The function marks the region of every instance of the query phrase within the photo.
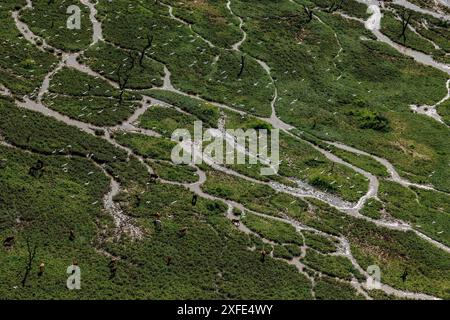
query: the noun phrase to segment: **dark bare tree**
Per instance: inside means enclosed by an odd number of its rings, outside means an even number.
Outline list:
[[[241,55],[241,65],[240,70],[237,76],[237,78],[241,78],[240,77],[242,74],[244,70],[245,64],[245,55]]]
[[[184,227],[180,229],[179,229],[178,233],[179,237],[183,237],[186,236],[188,229],[188,227]]]
[[[26,235],[25,239],[26,243],[27,251],[28,255],[27,256],[27,262],[26,262],[24,275],[21,282],[23,287],[25,287],[27,280],[31,270],[32,270],[32,266],[35,259],[37,250],[37,246],[36,244],[32,244],[32,240],[31,240],[29,235]]]
[[[143,60],[145,56],[146,51],[152,46],[153,36],[149,34],[148,36],[147,34],[147,43],[144,47],[140,55],[139,62],[139,64],[142,69],[144,68],[143,64]]]

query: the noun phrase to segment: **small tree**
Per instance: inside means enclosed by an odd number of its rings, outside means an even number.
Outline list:
[[[406,31],[410,23],[410,20],[412,16],[412,14],[408,12],[405,11],[407,10],[403,10],[401,16],[402,29],[401,33],[399,37],[402,38],[403,38],[403,44],[407,43],[406,42]]]
[[[23,287],[25,287],[27,280],[31,270],[32,270],[32,266],[35,259],[37,250],[37,246],[36,244],[32,244],[32,240],[31,240],[29,235],[26,235],[25,238],[27,250],[27,262],[26,262],[24,275],[21,282]]]

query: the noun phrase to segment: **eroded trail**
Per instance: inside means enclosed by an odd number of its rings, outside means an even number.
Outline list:
[[[369,182],[368,190],[365,195],[361,197],[359,201],[355,204],[349,204],[349,203],[339,199],[335,196],[324,192],[321,192],[304,182],[298,181],[299,187],[294,190],[290,187],[279,184],[272,184],[271,186],[278,191],[288,193],[295,196],[312,197],[325,202],[336,208],[346,210],[346,212],[351,212],[361,209],[365,202],[371,198],[376,197],[379,184],[377,178],[373,175],[343,160],[329,152],[307,141],[302,140],[301,138],[291,133],[287,128],[291,129],[292,127],[281,120],[273,113],[271,120],[276,119],[273,121],[268,121],[275,128],[279,129],[295,139],[308,144],[321,153],[328,159],[333,162],[344,165],[361,174],[367,178]],[[165,68],[167,72],[165,78],[163,89],[184,95],[193,98],[208,102],[200,97],[188,94],[174,88],[171,83],[170,78],[170,73],[167,68]],[[242,178],[248,179],[248,177],[233,172],[233,170],[225,168],[221,168],[220,170],[228,174],[233,174]],[[220,108],[236,111],[237,110],[223,104],[211,103]],[[191,146],[185,145],[184,149],[189,150]],[[259,183],[262,183],[259,180],[251,179]],[[247,114],[244,112],[240,111],[239,114]],[[216,170],[221,167],[216,166]],[[212,159],[210,163],[214,162]]]
[[[275,107],[276,99],[274,99],[272,105],[272,115],[270,119],[263,119],[292,137],[308,144],[324,155],[330,161],[344,165],[361,174],[367,178],[369,182],[368,190],[365,195],[360,198],[356,205],[352,205],[341,200],[330,194],[319,192],[313,188],[304,184],[293,190],[289,187],[283,185],[277,184],[272,185],[276,191],[288,193],[297,197],[311,197],[323,201],[345,213],[371,222],[381,227],[402,231],[407,231],[411,230],[434,245],[450,253],[450,248],[424,235],[420,232],[411,227],[411,225],[400,220],[376,220],[360,214],[359,211],[370,198],[377,198],[379,184],[378,179],[374,175],[343,160],[331,153],[307,141],[303,140],[289,131],[292,127],[285,123],[277,117]],[[171,75],[167,67],[165,67],[166,74],[164,81],[163,89],[208,102],[220,108],[232,110],[241,114],[246,114],[245,112],[237,110],[225,105],[207,101],[198,96],[191,95],[174,88],[171,83]],[[378,158],[382,164],[386,165],[387,170],[399,181],[405,186],[414,186],[425,189],[434,190],[433,186],[426,186],[412,183],[400,177],[395,169],[387,160]],[[258,183],[262,182],[252,179],[237,173],[230,169],[221,167],[216,165],[216,169],[226,173],[240,177]],[[259,61],[272,80],[274,80],[270,72],[270,68],[265,62]]]
[[[432,10],[422,8],[417,5],[410,2],[406,0],[392,0],[392,3],[422,14],[425,14],[430,15],[436,18],[444,20],[450,20],[450,16],[443,14],[443,13]],[[446,1],[448,0],[438,0],[443,4],[447,6],[448,8],[449,4]]]
[[[404,178],[400,176],[394,167],[389,161],[385,159],[355,148],[338,142],[331,142],[327,141],[327,143],[338,148],[358,155],[362,155],[370,157],[374,159],[385,167],[390,175],[390,179],[395,182],[400,184],[403,186],[408,187],[412,186],[420,189],[437,191],[430,185],[425,185],[413,183]]]
[[[441,123],[449,127],[438,113],[436,109],[438,106],[442,104],[446,101],[450,99],[450,78],[446,83],[447,95],[441,100],[435,104],[433,105],[421,105],[423,106],[412,105],[410,106],[413,111],[428,116]]]
[[[401,45],[393,41],[385,35],[380,31],[381,27],[381,23],[382,15],[380,7],[380,2],[375,0],[356,0],[359,2],[368,5],[368,10],[367,12],[371,15],[365,23],[365,27],[373,33],[377,39],[377,40],[385,43],[404,55],[408,56],[412,58],[416,61],[422,64],[430,66],[446,73],[450,75],[450,66],[436,61],[429,55],[409,48]],[[397,3],[406,7],[408,2],[406,1],[400,1]],[[439,15],[439,19],[443,17]]]
[[[173,7],[170,5],[159,1],[160,4],[168,8],[169,12],[169,17],[183,25],[185,25],[189,28],[191,32],[195,34],[195,36],[199,38],[207,44],[208,44],[209,47],[214,48],[215,46],[212,42],[208,40],[195,31],[193,29],[192,24],[180,18],[176,17],[173,13]]]
[[[93,0],[80,0],[81,3],[89,8],[90,12],[89,18],[92,24],[93,28],[92,42],[91,45],[92,46],[96,44],[103,39],[102,25],[101,24],[97,19],[97,11],[95,6],[98,2],[94,3],[90,2]]]
[[[114,200],[114,197],[118,195],[121,191],[120,184],[110,175],[103,169],[104,174],[110,177],[111,181],[110,187],[110,191],[105,195],[103,200],[105,209],[110,213],[114,220],[116,228],[116,237],[119,238],[123,234],[127,234],[132,239],[141,239],[143,236],[143,232],[137,225],[134,219],[124,214],[123,210],[120,207]]]
[[[242,35],[242,39],[232,45],[232,49],[236,51],[238,51],[240,50],[240,46],[244,43],[247,37],[247,33],[243,30],[243,26],[244,22],[243,19],[235,14],[232,9],[231,6],[232,5],[231,0],[228,0],[226,6],[232,16],[235,16],[239,21],[239,28],[241,31]]]

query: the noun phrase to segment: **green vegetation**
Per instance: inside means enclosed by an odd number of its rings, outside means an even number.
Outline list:
[[[278,115],[282,120],[304,131],[326,140],[338,141],[387,159],[405,176],[417,182],[430,183],[442,190],[450,190],[447,164],[449,160],[448,130],[431,119],[423,119],[417,115],[411,114],[409,106],[413,104],[433,104],[447,94],[444,85],[448,75],[429,67],[418,64],[383,43],[372,41],[373,37],[360,23],[321,11],[316,13],[323,23],[315,19],[309,21],[301,6],[283,1],[275,7],[266,1],[258,1],[252,11],[248,10],[249,2],[234,1],[236,14],[247,16],[246,26],[248,41],[244,42],[242,49],[267,63],[277,81],[278,97],[276,107]],[[384,131],[363,128],[348,112],[357,110],[370,110],[375,117],[369,116],[369,127],[383,128],[387,122],[390,130]],[[285,19],[280,23],[275,19],[264,20],[270,11],[272,16],[287,16],[287,12],[299,11],[297,19]],[[430,177],[432,171],[437,172]],[[372,125],[370,119],[375,119]]]
[[[2,241],[7,237],[15,236],[15,243],[10,250],[0,249],[2,265],[0,293],[3,298],[16,299],[29,299],[33,298],[46,299],[58,297],[64,299],[76,299],[82,296],[78,293],[64,289],[66,267],[72,264],[73,259],[79,261],[84,270],[84,293],[87,297],[95,295],[99,284],[113,291],[116,285],[107,281],[107,259],[97,253],[91,243],[97,236],[96,219],[108,224],[102,211],[102,198],[109,186],[109,182],[102,172],[87,159],[32,155],[22,151],[0,146],[0,153],[6,164],[0,171],[0,197],[2,204],[0,211],[0,237]],[[36,256],[33,262],[31,272],[22,287],[28,257],[27,240],[31,248],[36,247]],[[38,176],[29,175],[29,169],[39,161],[43,162],[42,173]],[[46,268],[43,276],[36,275],[40,262],[45,262]],[[70,240],[70,230],[75,234],[75,239]],[[17,290],[12,288],[18,286]]]
[[[365,109],[363,110],[358,110],[354,111],[352,110],[348,112],[348,115],[354,118],[359,128],[364,129],[371,129],[384,132],[389,131],[389,120],[384,116],[378,113]]]
[[[441,116],[447,125],[450,125],[450,102],[446,101],[448,102],[446,102],[442,104],[437,107],[438,114],[441,115]]]
[[[334,11],[341,12],[341,11],[345,13],[355,17],[364,18],[364,19],[368,17],[367,10],[367,6],[361,3],[354,0],[337,1],[333,0],[311,0],[312,3],[320,8],[325,11],[332,12]],[[307,3],[307,1],[301,1],[295,0],[300,4]]]
[[[240,40],[242,36],[238,27],[239,23],[238,19],[231,14],[225,5],[225,1],[221,0],[217,0],[209,2],[192,3],[191,1],[179,1],[171,0],[166,2],[174,7],[173,11],[175,16],[180,18],[193,26],[192,29],[197,33],[206,39],[210,39],[211,42],[221,47],[229,47]]]
[[[152,38],[151,47],[145,54],[150,58],[166,65],[172,76],[171,80],[175,88],[180,88],[185,92],[200,96],[206,99],[228,104],[242,110],[255,114],[265,116],[270,115],[270,103],[273,93],[265,88],[271,82],[267,74],[257,61],[250,57],[245,57],[245,69],[240,75],[242,57],[240,53],[216,47],[212,47],[185,24],[170,18],[167,7],[157,2],[148,2],[140,1],[130,6],[126,1],[116,1],[112,3],[100,3],[98,7],[100,16],[104,16],[103,25],[103,32],[106,39],[117,47],[140,52],[148,45],[148,38]],[[135,19],[126,19],[129,15],[137,17]],[[108,12],[116,13],[108,16]],[[214,29],[208,28],[208,33]],[[185,1],[187,6],[191,2]]]
[[[20,147],[41,153],[50,155],[54,154],[65,155],[72,155],[84,157],[91,153],[93,159],[101,163],[120,161],[126,158],[126,154],[122,151],[105,142],[103,139],[87,134],[53,119],[32,111],[20,109],[9,101],[0,98],[0,134],[10,143]]]
[[[296,231],[294,227],[286,223],[267,218],[260,217],[254,214],[250,213],[246,213],[242,221],[246,226],[260,235],[264,238],[274,241],[280,244],[287,243],[294,243],[300,245],[304,244],[301,235]]]
[[[0,31],[0,53],[3,58],[0,61],[0,84],[8,88],[14,94],[20,96],[27,94],[32,95],[40,85],[48,71],[56,65],[57,61],[55,57],[50,53],[39,49],[25,39],[16,27],[9,10],[13,10],[15,6],[25,5],[25,1],[15,2],[2,2],[2,9],[0,12],[0,16],[2,23],[2,27]]]
[[[150,184],[146,193],[136,190],[123,196],[122,205],[133,216],[150,219],[158,212],[162,222],[160,232],[149,224],[148,236],[140,242],[136,242],[131,246],[110,243],[110,250],[121,255],[127,254],[129,263],[141,265],[141,268],[119,268],[117,280],[129,281],[134,274],[140,281],[134,283],[141,288],[152,288],[152,290],[142,290],[147,298],[193,297],[202,298],[241,298],[257,296],[262,299],[278,296],[288,299],[308,298],[309,290],[307,281],[296,269],[282,262],[267,259],[264,263],[260,261],[258,253],[247,250],[245,246],[248,242],[246,236],[239,233],[222,214],[226,209],[223,205],[208,200],[200,199],[196,206],[191,206],[191,194],[182,188],[173,186],[158,184]],[[188,227],[187,232],[184,236],[180,236],[179,230],[184,227]],[[221,271],[223,278],[217,277],[217,270]],[[267,285],[267,279],[273,279],[274,283]],[[166,256],[172,257],[168,266]],[[217,285],[219,290],[213,290]],[[150,261],[147,257],[153,257]]]
[[[364,176],[343,165],[332,162],[323,155],[304,142],[289,136],[281,135],[280,148],[280,158],[283,161],[280,166],[279,174],[288,177],[294,177],[310,184],[321,190],[330,192],[350,201],[356,201],[360,198],[361,194],[365,193],[368,187],[368,181]]]
[[[448,41],[448,38],[450,34],[448,28],[450,22],[433,17],[427,14],[422,14],[402,7],[397,5],[390,5],[391,9],[397,15],[403,16],[407,19],[410,15],[409,23],[416,32],[417,34],[412,34],[418,50],[424,51],[424,47],[429,49],[432,44],[432,54],[434,59],[446,61],[445,54],[450,52],[450,45]],[[409,32],[411,28],[408,28],[407,32]]]
[[[275,245],[273,251],[273,256],[277,258],[280,258],[288,260],[293,258],[294,257],[292,254],[285,246],[281,245]]]
[[[229,165],[229,167],[238,172],[259,180],[274,180],[289,185],[295,186],[295,183],[285,178],[293,178],[302,180],[324,191],[332,192],[346,200],[355,201],[367,190],[368,182],[363,176],[343,165],[334,163],[329,160],[323,155],[305,142],[282,132],[280,134],[279,152],[281,163],[278,172],[279,176],[261,176],[260,173],[261,164],[253,165]],[[225,128],[230,129],[257,129],[262,128],[270,131],[271,126],[259,119],[251,116],[242,116],[238,114],[227,110],[225,112]]]
[[[312,201],[315,206],[314,211],[308,214],[302,221],[325,232],[347,237],[351,245],[351,250],[356,259],[364,270],[371,265],[380,265],[382,276],[382,282],[398,288],[416,292],[424,292],[442,297],[448,297],[447,287],[450,280],[450,254],[422,239],[412,232],[396,231],[378,227],[373,224],[360,219],[350,217],[341,213],[334,209],[327,207],[316,200]],[[405,270],[409,271],[407,280],[403,281],[401,277]]]
[[[449,9],[445,5],[438,2],[436,3],[431,3],[425,0],[411,0],[410,2],[419,6],[423,8],[434,10],[435,10],[436,6],[440,10],[447,13],[447,14],[450,13]]]
[[[32,9],[28,8],[21,13],[20,19],[28,25],[32,32],[41,37],[51,46],[67,51],[78,51],[88,47],[91,42],[93,29],[88,17],[89,11],[87,7],[80,5],[79,1],[71,0],[67,1],[57,0],[53,1],[43,0],[33,0],[33,4]],[[67,11],[71,5],[77,5],[81,10],[81,20],[80,29],[71,29],[67,28],[67,21],[70,15]]]
[[[402,19],[390,12],[386,12],[383,16],[382,23],[382,27],[381,31],[394,41],[417,50],[427,53],[432,54],[435,49],[433,45],[422,37],[408,28],[405,31],[404,39],[402,36]]]
[[[163,217],[162,232],[156,232],[149,227],[149,233],[143,241],[130,243],[114,242],[98,243],[103,249],[123,257],[118,264],[115,276],[111,278],[107,259],[90,246],[91,241],[97,244],[96,215],[104,222],[106,217],[101,213],[101,198],[108,185],[107,179],[87,159],[73,160],[60,157],[45,157],[45,172],[39,179],[28,175],[28,168],[35,163],[38,157],[0,147],[7,164],[0,172],[2,184],[1,199],[6,205],[1,209],[2,239],[12,234],[16,236],[15,244],[10,251],[0,250],[4,271],[0,276],[3,284],[0,290],[4,298],[38,298],[43,299],[55,297],[70,299],[89,298],[172,298],[177,297],[242,298],[257,297],[266,299],[280,296],[287,299],[304,299],[310,297],[307,281],[294,268],[271,259],[261,264],[256,253],[246,250],[244,245],[247,241],[244,236],[237,233],[220,213],[225,207],[202,199],[194,209],[186,210],[190,194],[177,187],[154,185],[143,196],[140,192],[126,195],[122,203],[131,215],[149,217],[158,210]],[[67,280],[64,272],[75,258],[83,271],[83,291],[69,291],[62,284]],[[32,246],[37,246],[37,254],[25,287],[11,290],[22,278],[27,256],[26,241]],[[45,262],[46,266],[43,276],[38,276],[36,271],[40,262]],[[188,234],[181,239],[178,232],[182,226],[188,226]],[[216,273],[204,271],[220,269],[225,279],[217,279]],[[18,220],[22,226],[19,233],[13,229]],[[70,241],[70,229],[75,233],[75,239]],[[60,198],[59,206],[55,207],[53,199]],[[172,257],[170,265],[166,264],[166,256]],[[274,279],[269,287],[266,282],[267,278]],[[167,214],[177,212],[172,218]],[[212,290],[216,284],[220,290]],[[150,202],[156,205],[148,208]],[[150,261],[145,257],[155,257]],[[103,289],[98,291],[99,283]],[[196,217],[202,215],[205,220]],[[200,245],[208,242],[208,246]],[[224,243],[225,235],[228,240]],[[177,289],[170,289],[174,285]]]
[[[219,113],[218,108],[211,105],[205,102],[198,100],[192,98],[168,91],[155,89],[145,93],[156,99],[163,101],[181,109],[182,110],[195,116],[204,123],[205,126],[209,126],[211,128],[216,128],[219,120]]]

